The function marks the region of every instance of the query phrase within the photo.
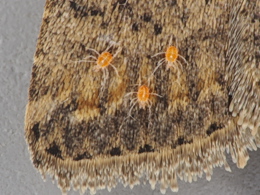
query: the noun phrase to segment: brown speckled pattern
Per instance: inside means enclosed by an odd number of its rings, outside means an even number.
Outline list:
[[[169,186],[173,191],[177,190],[176,176],[190,182],[205,171],[209,179],[214,165],[228,167],[223,151],[228,150],[239,167],[244,167],[247,161],[247,148],[255,148],[259,143],[260,109],[259,30],[259,13],[260,6],[258,1],[190,1],[141,1],[135,0],[121,1],[81,0],[69,1],[47,0],[40,34],[35,55],[26,116],[26,137],[31,153],[33,162],[42,174],[57,175],[59,184],[64,192],[70,188],[70,183],[76,188],[90,189],[92,193],[101,188],[115,186],[118,178],[130,186],[137,184],[140,176],[145,173],[151,184],[160,181],[162,193]],[[171,40],[188,63],[182,59],[178,59],[182,66],[179,79],[175,68],[167,70],[165,65],[160,66],[152,78],[151,75],[158,62],[164,55],[152,56],[165,51]],[[94,72],[95,62],[81,62],[88,56],[98,55],[89,48],[101,53],[108,48],[111,53],[119,52],[112,62],[118,72],[118,76],[112,67],[108,67],[108,78],[102,71]],[[161,96],[151,96],[149,106],[142,110],[134,100],[138,87],[143,84],[148,85],[152,92]]]

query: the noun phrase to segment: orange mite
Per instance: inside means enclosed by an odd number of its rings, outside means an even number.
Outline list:
[[[137,94],[137,100],[139,103],[139,105],[143,110],[148,102],[149,104],[149,99],[150,95],[149,88],[145,85],[143,85],[139,87]]]
[[[93,49],[87,49],[96,53],[97,55],[97,57],[92,55],[87,57],[87,58],[91,58],[95,60],[96,61],[87,61],[90,62],[95,62],[96,64],[93,68],[94,71],[97,72],[100,70],[106,71],[105,72],[104,71],[106,79],[108,76],[108,72],[107,67],[110,66],[113,68],[117,75],[118,75],[118,72],[115,66],[111,63],[114,58],[119,52],[119,51],[113,56],[110,52],[106,51],[102,52],[101,54],[95,50]]]
[[[118,76],[118,72],[116,67],[111,63],[112,61],[121,50],[122,49],[118,49],[116,53],[114,55],[107,51],[109,48],[107,49],[103,52],[101,54],[94,49],[90,48],[87,48],[87,50],[92,51],[97,55],[90,55],[83,59],[78,62],[88,62],[97,64],[93,67],[93,71],[97,72],[101,70],[102,70],[104,74],[105,80],[108,78],[109,74],[108,69],[106,69],[110,66],[113,68],[117,76]]]
[[[174,62],[177,60],[178,56],[178,49],[176,47],[172,46],[171,46],[169,47],[168,47],[166,52],[165,53],[165,58],[168,63],[166,68],[169,69],[170,67],[169,62],[173,63]]]
[[[188,64],[184,57],[179,54],[179,49],[174,46],[169,46],[166,51],[167,52],[162,52],[158,53],[151,57],[153,57],[163,54],[166,56],[163,59],[159,60],[157,67],[154,70],[152,74],[153,75],[156,71],[162,64],[166,64],[166,70],[170,69],[168,68],[173,68],[177,70],[177,75],[179,80],[180,75],[180,71],[178,67],[180,67],[182,70],[182,65],[178,58],[180,58],[187,64]]]
[[[99,71],[100,69],[105,68],[110,65],[113,67],[113,65],[111,63],[113,59],[113,55],[111,53],[107,52],[102,52],[104,53],[101,53],[98,57],[96,61],[96,65],[93,69],[95,70],[93,71]]]
[[[136,94],[136,98],[133,98],[130,103],[130,105],[132,105],[129,111],[129,117],[130,115],[132,110],[137,103],[139,103],[139,107],[142,109],[145,109],[147,105],[148,107],[150,112],[151,107],[151,103],[150,96],[153,95],[160,97],[163,97],[155,93],[151,93],[149,87],[145,85],[141,85],[138,89],[138,91],[136,92],[131,92],[126,95],[127,96],[132,94]]]

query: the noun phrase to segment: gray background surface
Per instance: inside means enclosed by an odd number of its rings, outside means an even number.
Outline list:
[[[24,121],[25,109],[27,101],[27,93],[29,85],[31,70],[36,44],[37,37],[39,32],[45,0],[1,0],[0,7],[0,106],[0,188],[0,194],[9,195],[13,195],[17,194],[24,195],[37,194],[44,195],[61,194],[59,190],[49,177],[45,183],[42,179],[40,175],[32,165],[24,137]],[[204,174],[203,178],[191,184],[179,181],[179,193],[173,193],[168,189],[166,194],[186,195],[195,194],[204,195],[209,194],[256,195],[260,194],[260,150],[250,153],[250,159],[245,169],[239,169],[231,161],[229,156],[228,161],[232,169],[232,173],[227,172],[222,168],[215,168],[213,176],[210,182],[206,180]],[[114,194],[127,195],[142,194],[146,195],[153,194],[160,194],[159,185],[153,192],[150,188],[149,184],[137,186],[132,190],[129,187],[125,188],[121,185],[109,192],[106,190],[98,191],[98,194]],[[70,195],[80,193],[71,191]]]

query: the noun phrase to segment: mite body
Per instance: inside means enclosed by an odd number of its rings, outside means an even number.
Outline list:
[[[117,76],[119,76],[117,68],[112,64],[112,62],[119,53],[121,50],[121,48],[118,48],[115,54],[112,54],[112,53],[108,51],[113,45],[109,47],[106,50],[101,53],[96,50],[92,48],[87,48],[87,50],[91,51],[96,55],[89,55],[85,58],[83,60],[77,61],[80,62],[94,63],[95,64],[92,69],[95,72],[103,71],[103,77],[104,79],[102,83],[104,84],[107,80],[109,77],[109,67],[113,67],[112,68]]]
[[[154,95],[159,97],[163,97],[155,93],[151,93],[150,90],[150,88],[146,85],[142,85],[138,87],[138,91],[136,92],[131,92],[126,95],[126,96],[134,94],[137,96],[130,101],[130,107],[131,105],[128,116],[130,116],[132,110],[137,103],[139,104],[139,108],[142,109],[146,109],[147,106],[149,109],[149,114],[151,111],[151,104],[152,106],[151,96]]]
[[[151,76],[153,76],[160,66],[165,65],[166,65],[166,70],[170,69],[170,68],[174,69],[177,73],[177,83],[179,83],[181,71],[183,71],[183,69],[181,61],[178,59],[180,59],[186,63],[184,64],[188,64],[185,58],[179,54],[179,49],[171,44],[172,41],[170,41],[170,46],[168,46],[165,52],[161,52],[157,53],[151,57],[155,57],[164,54],[164,58],[160,59],[158,62],[156,67],[153,72]]]

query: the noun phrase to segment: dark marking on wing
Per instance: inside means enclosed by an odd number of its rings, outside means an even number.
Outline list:
[[[73,1],[70,1],[70,8],[74,10],[75,12],[74,17],[76,18],[80,17],[84,17],[88,16],[87,9],[87,8],[88,7],[79,5]]]
[[[163,29],[163,27],[159,24],[155,24],[154,27],[154,34],[157,35],[161,34]]]
[[[51,147],[45,150],[46,152],[54,156],[63,160],[62,156],[61,155],[61,151],[58,145],[54,142]]]
[[[141,19],[145,22],[150,22],[152,18],[152,15],[148,13],[144,13],[141,17]]]
[[[39,122],[35,124],[34,125],[32,129],[33,133],[34,133],[35,141],[37,142],[40,137],[39,123]]]
[[[154,152],[154,149],[152,148],[153,147],[147,144],[146,144],[142,147],[140,147],[138,153],[150,152]]]
[[[114,147],[116,148],[112,148],[110,152],[110,155],[113,156],[120,156],[121,155],[121,151],[119,147]]]
[[[132,28],[133,31],[139,31],[139,24],[137,23],[133,23]]]
[[[177,141],[178,143],[178,145],[183,145],[185,143],[184,138],[185,137],[179,137]]]
[[[82,153],[84,154],[79,154],[74,158],[72,159],[76,161],[77,161],[85,159],[92,159],[92,156],[87,152]]]
[[[217,123],[212,123],[208,128],[206,132],[209,137],[213,132],[214,132],[219,129],[222,129],[223,127],[224,126],[220,124],[219,126]]]

